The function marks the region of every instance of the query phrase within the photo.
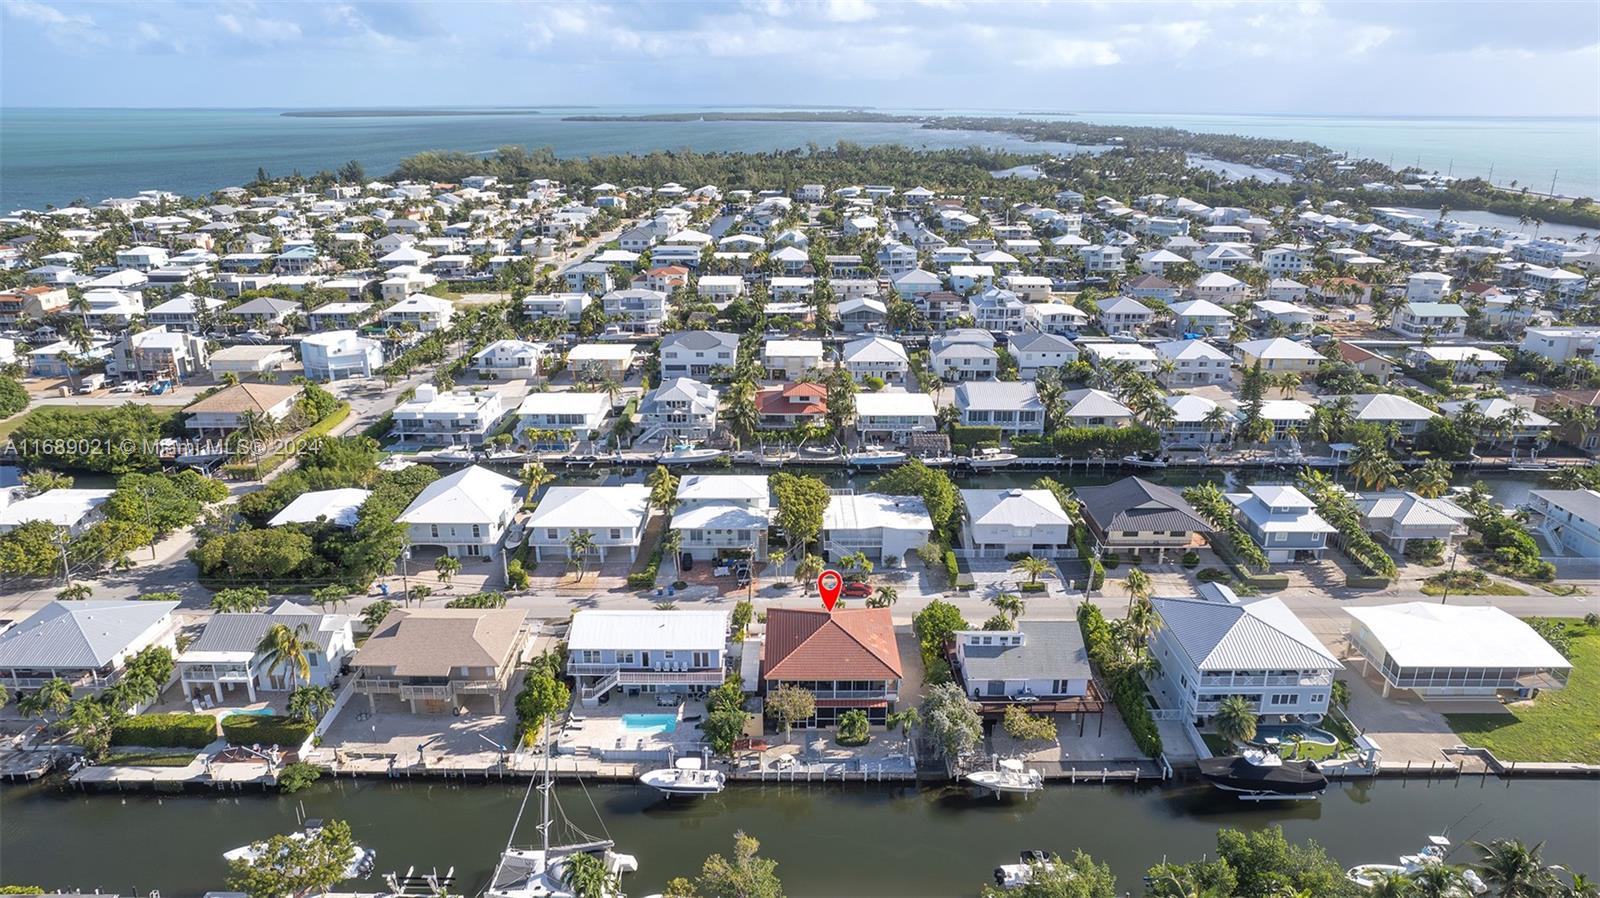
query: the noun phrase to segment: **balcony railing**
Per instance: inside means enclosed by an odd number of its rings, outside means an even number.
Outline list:
[[[1255,687],[1301,687],[1330,686],[1332,681],[1332,673],[1309,676],[1235,676],[1211,675],[1201,677],[1198,685],[1202,688]]]

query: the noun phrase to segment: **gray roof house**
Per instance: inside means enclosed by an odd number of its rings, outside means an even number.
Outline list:
[[[1243,695],[1261,715],[1311,715],[1313,719],[1327,712],[1334,672],[1343,666],[1279,598],[1244,601],[1224,585],[1201,583],[1198,597],[1151,599],[1160,624],[1150,638],[1150,651],[1160,668],[1150,682],[1152,694],[1163,708],[1180,709],[1192,720],[1203,721],[1216,712],[1221,701],[1229,695]]]
[[[641,420],[647,428],[657,428],[662,432],[679,438],[704,439],[716,428],[719,392],[708,385],[687,377],[677,377],[662,381],[661,386],[647,394],[638,407]]]
[[[1042,433],[1044,428],[1044,410],[1034,384],[1030,381],[1015,382],[982,380],[961,382],[955,390],[955,405],[960,414],[962,424],[968,426],[996,426],[1004,433]]]
[[[661,378],[684,377],[707,378],[716,367],[731,368],[737,360],[739,338],[737,334],[705,330],[690,330],[670,333],[661,338],[659,349]]]
[[[1131,561],[1152,553],[1157,562],[1164,561],[1166,550],[1178,552],[1201,542],[1196,537],[1215,531],[1176,490],[1135,477],[1128,477],[1109,485],[1077,487],[1076,496],[1091,543],[1099,550],[1129,554]]]
[[[268,612],[214,614],[207,622],[200,636],[177,657],[177,669],[186,697],[209,691],[219,705],[227,701],[229,692],[242,686],[250,702],[257,702],[257,691],[288,691],[298,686],[330,686],[343,663],[355,651],[351,619],[348,615],[323,613],[285,600]],[[316,647],[307,650],[308,678],[292,677],[286,668],[271,670],[265,655],[256,648],[273,626],[284,624]]]
[[[1093,674],[1077,621],[1022,620],[1005,631],[969,630],[954,633],[953,662],[967,695],[979,704],[984,715],[1001,716],[1007,707],[1017,703],[1039,713],[1098,712],[1104,705],[1093,679]]]
[[[54,601],[0,636],[0,680],[13,692],[39,688],[51,679],[63,678],[76,689],[98,690],[113,684],[128,659],[154,644],[175,648],[176,623],[174,615],[179,603],[102,601],[66,602]]]

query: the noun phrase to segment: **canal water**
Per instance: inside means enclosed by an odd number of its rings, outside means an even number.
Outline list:
[[[728,852],[737,829],[759,838],[791,896],[974,896],[994,867],[1031,848],[1067,853],[1079,847],[1114,867],[1121,888],[1140,895],[1142,872],[1165,857],[1192,861],[1214,851],[1217,827],[1254,829],[1280,823],[1291,840],[1317,839],[1344,865],[1388,861],[1422,847],[1426,836],[1447,829],[1456,843],[1504,837],[1546,842],[1545,858],[1600,874],[1600,781],[1463,779],[1430,782],[1396,779],[1335,784],[1320,801],[1245,803],[1197,783],[1166,786],[1061,786],[1026,800],[995,800],[956,786],[820,785],[745,785],[706,799],[661,799],[648,790],[617,784],[560,787],[556,793],[571,822],[592,835],[608,834],[641,864],[625,885],[634,897],[658,891],[670,877],[692,875],[711,851]],[[0,789],[0,877],[7,883],[189,896],[223,886],[225,849],[296,828],[297,815],[348,820],[359,843],[378,851],[377,871],[455,867],[461,894],[478,894],[517,816],[525,785],[344,780],[321,783],[295,796],[198,794],[173,796],[88,794],[36,785]],[[537,792],[517,838],[520,845],[536,842]],[[380,878],[355,886],[381,889]],[[1471,859],[1465,847],[1452,860]]]

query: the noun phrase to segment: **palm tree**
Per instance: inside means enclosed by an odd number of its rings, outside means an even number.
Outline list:
[[[526,492],[528,502],[532,502],[534,496],[541,487],[556,479],[555,475],[547,469],[541,461],[533,461],[523,466],[520,473],[521,483]]]
[[[1424,498],[1439,498],[1449,491],[1452,472],[1451,465],[1440,459],[1431,459],[1413,472],[1410,481],[1411,489]]]
[[[1414,884],[1413,880],[1404,874],[1397,872],[1389,872],[1376,879],[1366,893],[1371,898],[1408,898],[1413,894]]]
[[[1147,599],[1151,595],[1152,584],[1148,575],[1136,566],[1129,570],[1122,587],[1129,597],[1129,607],[1130,613],[1135,601]]]
[[[316,642],[306,638],[310,628],[302,622],[293,629],[281,622],[269,628],[257,645],[255,651],[263,656],[269,675],[277,673],[280,669],[287,670],[289,678],[288,684],[292,693],[299,679],[309,679],[310,671],[308,651],[314,651],[319,647]]]
[[[1230,695],[1223,698],[1213,719],[1213,726],[1219,736],[1232,743],[1247,743],[1255,738],[1258,719],[1250,701],[1241,695]]]
[[[596,550],[593,534],[587,530],[574,530],[566,540],[568,546],[569,564],[575,568],[578,579],[582,579],[586,572],[588,555]]]
[[[1556,879],[1550,867],[1544,863],[1541,855],[1543,842],[1530,847],[1515,839],[1501,839],[1489,843],[1473,842],[1473,846],[1482,856],[1475,868],[1484,881],[1497,889],[1497,894],[1503,898],[1545,898],[1556,885]]]
[[[439,557],[435,564],[435,572],[441,582],[448,584],[456,573],[460,571],[462,565],[458,558],[446,554]]]
[[[875,595],[867,600],[867,607],[876,608],[887,608],[892,606],[898,601],[898,592],[896,588],[890,585],[881,585],[877,590]]]
[[[576,898],[601,898],[613,894],[620,885],[619,877],[611,873],[607,870],[604,862],[596,855],[580,852],[576,852],[567,856],[565,875],[566,882],[571,888]]]
[[[1025,611],[1025,606],[1021,597],[1014,593],[1001,591],[990,599],[1000,613],[1005,615],[1014,624]]]
[[[290,716],[297,720],[308,723],[316,721],[333,708],[337,698],[328,686],[307,686],[293,690],[288,701],[288,711]]]
[[[1584,874],[1570,871],[1568,873],[1571,878],[1571,882],[1560,889],[1560,898],[1600,898],[1600,883]]]
[[[1027,584],[1032,585],[1038,584],[1042,576],[1053,574],[1055,570],[1053,563],[1045,559],[1030,555],[1024,557],[1013,564],[1011,570],[1025,573],[1028,577]]]
[[[49,715],[60,715],[70,707],[72,702],[72,688],[66,680],[57,677],[46,682],[35,692],[18,700],[18,710],[26,717],[38,717],[43,718]]]
[[[1469,893],[1460,868],[1440,863],[1427,865],[1412,874],[1413,890],[1411,894],[1418,898],[1450,898]]]
[[[1351,452],[1348,472],[1353,479],[1364,487],[1382,491],[1392,484],[1402,471],[1402,466],[1394,458],[1380,441],[1373,439],[1360,441]]]

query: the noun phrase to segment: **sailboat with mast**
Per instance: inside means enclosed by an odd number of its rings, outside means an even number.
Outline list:
[[[614,852],[614,841],[607,838],[595,838],[577,829],[561,812],[559,801],[553,793],[547,720],[544,729],[545,758],[542,777],[530,783],[506,847],[501,856],[483,898],[579,898],[571,876],[572,859],[580,854],[599,858],[608,876],[609,886],[601,893],[604,898],[626,898],[620,890],[620,876],[637,871],[637,861],[633,856]],[[539,848],[515,847],[516,831],[534,788],[540,792]],[[570,841],[552,845],[552,801],[564,824],[562,837],[573,836]]]

